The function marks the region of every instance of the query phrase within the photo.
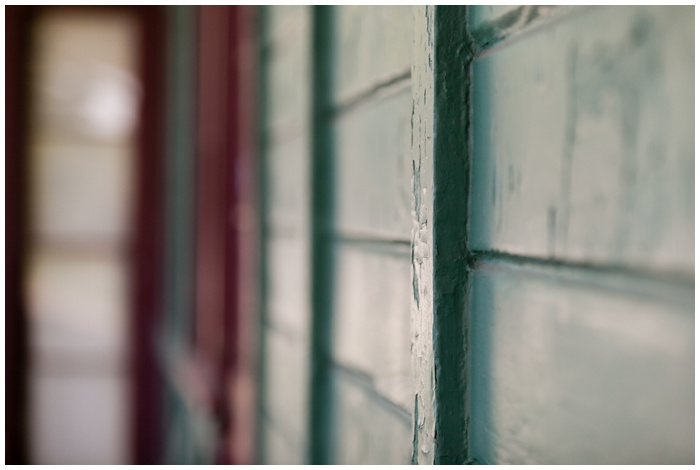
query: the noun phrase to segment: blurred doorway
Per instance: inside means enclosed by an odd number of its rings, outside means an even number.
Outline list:
[[[28,401],[29,439],[33,464],[128,464],[129,392],[128,334],[129,320],[129,249],[132,235],[135,153],[135,135],[141,90],[137,77],[138,20],[129,10],[61,8],[39,9],[31,30],[31,44],[28,129],[26,150],[28,159],[28,223],[25,290],[29,329],[28,342],[30,359]]]
[[[30,67],[28,154],[29,160],[29,218],[26,291],[29,320],[29,346],[31,361],[29,380],[29,418],[32,461],[42,464],[119,464],[129,462],[127,438],[129,374],[127,356],[129,249],[131,236],[135,146],[134,133],[137,122],[140,87],[136,77],[136,40],[138,35],[136,18],[127,11],[64,9],[44,9],[39,12],[32,28],[33,52]]]

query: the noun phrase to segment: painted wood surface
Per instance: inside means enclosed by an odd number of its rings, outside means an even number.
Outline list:
[[[527,256],[563,259],[583,263],[627,266],[644,269],[656,268],[687,274],[692,273],[694,264],[694,115],[693,102],[694,78],[693,17],[691,8],[622,8],[579,9],[518,39],[487,52],[474,63],[474,107],[475,123],[470,246],[476,250],[494,250]]]
[[[268,190],[267,194],[268,216],[270,228],[276,235],[299,236],[301,231],[308,231],[309,217],[309,190],[310,180],[309,141],[308,136],[301,136],[280,142],[272,137],[267,146],[268,178]]]
[[[264,86],[267,91],[264,128],[276,134],[275,141],[297,135],[307,130],[310,108],[311,91],[309,84],[311,77],[311,49],[310,45],[311,23],[310,8],[302,6],[279,6],[265,9],[265,30],[262,46],[263,61],[266,69],[262,77]]]
[[[320,228],[330,262],[320,266],[330,278],[329,294],[329,343],[324,381],[328,396],[325,425],[331,438],[324,459],[329,463],[409,463],[411,454],[410,411],[414,406],[410,385],[410,257],[409,245],[411,224],[410,157],[410,81],[412,9],[405,7],[373,7],[339,6],[327,12],[326,39],[328,44],[325,53],[328,93],[317,114],[323,123],[320,129],[328,133],[325,142],[329,173],[317,175],[329,179],[326,190],[332,205]]]
[[[469,239],[473,282],[470,289],[471,345],[470,455],[480,463],[693,463],[694,355],[693,273],[694,267],[694,163],[692,11],[681,8],[574,8],[536,11],[527,7],[494,13],[472,6],[472,31],[478,56],[473,67],[474,118]]]
[[[504,5],[471,6],[467,15],[467,28],[474,42],[475,49],[481,52],[495,46],[502,41],[514,39],[554,20],[560,16],[582,7],[569,6],[541,5],[508,6]]]
[[[463,405],[468,399],[468,320],[466,298],[468,289],[466,264],[467,260],[467,187],[469,168],[467,156],[469,123],[469,68],[471,53],[464,23],[466,13],[463,7],[418,7],[415,12],[415,35],[413,63],[413,136],[412,140],[415,205],[412,250],[413,272],[413,352],[415,398],[414,431],[414,462],[424,464],[463,464],[469,462],[467,434],[469,421],[468,408]]]
[[[627,280],[604,274],[594,276],[550,268],[514,267],[507,263],[485,263],[475,274],[472,289],[472,322],[471,351],[472,417],[470,435],[474,455],[480,463],[515,464],[578,464],[692,463],[694,459],[694,313],[692,286],[681,287],[640,279]]]
[[[232,171],[236,176],[233,186],[233,208],[236,218],[234,247],[236,258],[233,268],[233,284],[238,294],[235,299],[229,299],[237,313],[232,329],[234,333],[231,355],[233,365],[230,378],[227,382],[227,393],[231,404],[229,412],[230,424],[226,438],[230,457],[229,462],[238,465],[255,463],[255,441],[257,425],[256,421],[259,398],[259,390],[256,375],[257,371],[259,326],[257,322],[259,307],[257,295],[260,287],[258,249],[260,241],[260,230],[258,214],[260,209],[258,172],[259,168],[258,148],[259,120],[258,94],[260,89],[258,20],[259,10],[254,6],[238,6],[233,9],[232,41],[234,45],[233,72],[234,91],[232,100],[236,121],[233,148],[236,155]]]
[[[370,439],[369,432],[396,434],[391,420],[367,414],[363,426],[351,424],[353,408],[345,405],[345,392],[333,387],[335,367],[369,377],[362,395],[371,406],[402,409],[404,421],[413,404],[410,392],[409,298],[410,274],[409,249],[411,200],[409,151],[410,105],[409,89],[411,9],[391,7],[272,7],[265,10],[262,58],[265,111],[262,124],[265,167],[264,310],[263,354],[264,358],[263,441],[260,454],[264,462],[335,462],[341,455],[333,453],[331,436],[341,433],[352,442]],[[381,458],[390,463],[396,454],[388,453]],[[398,445],[410,448],[410,436]],[[338,448],[344,460],[349,459],[347,452]]]
[[[410,278],[409,246],[364,246],[353,243],[342,243],[337,246],[337,272],[335,278],[335,293],[333,337],[333,356],[334,362],[366,376],[375,392],[408,412],[413,410],[413,396],[411,382],[410,347]]]
[[[265,438],[265,453],[264,460],[270,465],[303,465],[306,461],[305,456],[303,451],[299,449],[299,445],[295,441],[290,442],[286,436],[282,433],[274,423],[264,417],[259,419],[258,426],[261,427],[261,431]]]
[[[362,378],[338,369],[332,375],[333,400],[332,404],[333,422],[332,442],[334,461],[338,465],[357,464],[393,465],[410,463],[412,437],[411,416],[375,394],[374,387]]]
[[[430,253],[433,242],[433,197],[432,185],[434,166],[433,158],[434,146],[434,77],[432,65],[434,60],[433,39],[434,7],[422,7],[415,6],[414,11],[414,43],[411,68],[413,105],[412,116],[412,141],[413,198],[414,202],[411,252],[412,270],[412,300],[411,307],[412,341],[411,354],[414,397],[413,436],[413,464],[432,464],[434,459],[435,415],[435,389],[433,330],[434,326],[433,305],[433,258]]]
[[[410,80],[402,80],[378,96],[371,98],[354,108],[340,114],[334,124],[336,154],[335,185],[336,189],[335,224],[340,233],[368,238],[406,241],[410,240],[412,199],[410,182],[411,174],[410,151],[410,127],[411,105]]]
[[[500,7],[415,7],[410,9],[335,7],[269,9],[266,87],[281,97],[264,122],[268,184],[266,348],[264,422],[272,462],[402,463],[412,446],[414,463],[502,463],[684,461],[689,454],[687,409],[692,409],[692,296],[692,145],[692,48],[687,40],[694,23],[682,10],[643,8]],[[306,394],[309,456],[290,429],[307,424],[273,389],[282,385],[295,404]],[[663,378],[646,385],[649,375]]]
[[[308,341],[310,321],[310,302],[308,288],[310,281],[308,268],[302,268],[308,264],[310,255],[308,241],[301,236],[277,236],[270,238],[267,245],[268,249],[268,268],[266,281],[268,294],[266,324],[271,328],[280,330],[300,341]]]
[[[355,6],[342,6],[335,9],[333,44],[334,44],[334,57],[332,71],[332,90],[333,101],[338,104],[348,103],[367,93],[373,89],[400,78],[408,78],[411,58],[412,17],[413,13],[412,8],[407,6]]]
[[[298,134],[304,125],[303,120],[308,118],[308,111],[310,96],[309,83],[310,51],[303,35],[309,33],[309,26],[298,32],[299,36],[290,38],[284,38],[278,43],[271,40],[264,45],[265,57],[268,62],[269,69],[265,85],[269,90],[269,107],[266,127],[282,136]]]
[[[311,196],[310,99],[311,59],[311,7],[266,7],[261,13],[261,78],[262,114],[261,119],[262,223],[262,290],[260,346],[260,382],[258,460],[262,463],[278,463],[289,464],[306,462],[309,434],[309,408],[311,312],[311,267],[310,250]]]
[[[264,415],[266,419],[275,430],[294,450],[293,455],[300,455],[305,457],[309,438],[308,427],[308,400],[309,372],[308,341],[302,341],[297,338],[271,328],[267,328],[265,333],[266,339],[265,367],[265,387],[263,394]]]

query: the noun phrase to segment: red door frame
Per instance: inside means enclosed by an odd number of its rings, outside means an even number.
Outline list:
[[[257,216],[260,212],[258,197],[259,189],[257,147],[257,90],[258,76],[257,7],[239,6],[233,8],[233,95],[231,103],[234,114],[232,125],[234,160],[232,166],[233,187],[230,203],[236,222],[233,228],[232,241],[235,253],[231,260],[232,282],[238,294],[231,301],[231,308],[235,309],[235,316],[232,321],[231,369],[228,378],[228,398],[231,402],[232,425],[227,440],[232,462],[236,464],[254,464],[256,428],[256,374],[259,369],[256,362],[258,332],[257,328],[258,252],[259,229]]]
[[[198,169],[197,208],[195,349],[201,377],[208,383],[210,412],[217,422],[219,435],[217,463],[251,463],[253,456],[254,415],[253,364],[252,322],[255,259],[251,255],[254,251],[254,212],[255,202],[254,139],[255,43],[253,39],[255,11],[252,7],[202,6],[199,10],[198,123],[197,161]]]
[[[219,438],[228,430],[228,404],[222,394],[224,375],[228,360],[227,347],[230,331],[229,298],[232,294],[227,282],[230,276],[230,257],[228,200],[229,182],[229,166],[232,156],[229,128],[231,113],[229,102],[231,81],[229,53],[230,6],[201,6],[198,11],[197,124],[196,159],[197,174],[196,178],[195,251],[195,276],[194,361],[198,370],[198,380],[203,382],[207,391],[206,404],[208,413],[217,426],[217,463],[223,463],[227,459]]]

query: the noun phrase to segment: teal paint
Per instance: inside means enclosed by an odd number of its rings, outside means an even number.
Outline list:
[[[580,7],[546,5],[548,6],[501,6],[497,7],[479,6],[469,6],[469,14],[468,27],[470,35],[473,39],[477,55],[521,33],[531,30],[544,22],[550,22],[554,19],[573,11],[583,9]]]
[[[169,49],[167,58],[169,67],[168,76],[167,148],[166,183],[166,232],[164,238],[166,246],[165,273],[166,297],[165,302],[167,339],[175,343],[176,348],[189,346],[189,334],[191,327],[192,302],[193,240],[194,190],[194,135],[195,35],[196,12],[193,7],[175,6],[168,9]]]
[[[693,430],[694,379],[693,374],[694,338],[692,287],[681,287],[648,279],[627,279],[611,273],[594,276],[576,269],[512,264],[509,260],[483,259],[474,273],[473,290],[471,394],[473,399],[471,444],[473,456],[487,464],[564,464],[692,463],[694,447]]]
[[[435,7],[434,27],[435,80],[434,115],[435,124],[434,147],[433,253],[435,380],[436,413],[435,426],[436,437],[435,464],[463,464],[469,462],[468,435],[469,427],[468,398],[468,322],[467,221],[469,166],[468,156],[470,67],[472,58],[471,46],[465,26],[466,7]]]
[[[415,419],[418,434],[415,453],[417,463],[456,464],[470,463],[468,436],[469,430],[468,362],[469,348],[468,337],[469,325],[468,298],[469,288],[467,240],[468,210],[470,106],[469,100],[470,66],[473,53],[465,26],[466,12],[464,7],[419,7],[415,14],[415,44],[412,74],[413,80],[413,135],[415,220],[412,245],[414,298],[413,317],[414,341],[413,346],[414,380],[418,405]]]
[[[626,259],[618,249],[599,250],[594,257],[561,248],[576,239],[575,221],[576,193],[559,198],[557,191],[568,186],[590,187],[611,173],[580,171],[598,138],[583,141],[587,128],[577,129],[572,116],[585,110],[587,100],[575,96],[578,85],[591,81],[585,92],[594,97],[607,79],[595,66],[591,30],[614,34],[623,10],[509,7],[472,21],[479,9],[416,7],[414,56],[411,73],[415,211],[412,243],[414,396],[408,401],[376,386],[379,376],[350,345],[341,325],[356,328],[347,318],[358,308],[339,308],[343,296],[362,297],[369,289],[353,280],[361,265],[374,276],[385,266],[366,252],[396,245],[407,250],[400,209],[392,226],[382,226],[385,199],[367,209],[353,200],[353,187],[376,180],[365,171],[385,172],[385,160],[347,177],[359,153],[370,162],[396,150],[372,132],[402,114],[398,86],[406,86],[407,73],[399,67],[384,76],[361,75],[337,90],[336,72],[350,65],[337,63],[340,10],[317,7],[313,19],[312,140],[311,262],[313,270],[308,458],[311,463],[393,462],[413,442],[413,463],[466,463],[592,461],[596,448],[586,448],[603,434],[585,411],[592,409],[618,432],[606,442],[624,439],[625,430],[609,417],[630,418],[623,406],[601,412],[606,388],[623,389],[610,356],[630,367],[632,380],[644,390],[645,366],[675,385],[652,384],[671,404],[688,403],[687,353],[692,322],[690,311],[692,280],[689,244],[664,242],[667,250]],[[643,74],[643,63],[666,57],[675,77],[684,76],[682,35],[689,23],[670,16],[659,23],[672,39],[663,54],[643,54],[645,45],[662,30],[643,20],[624,24],[618,43],[630,45],[630,52],[598,63],[617,71],[615,80],[645,80],[651,93],[638,93],[646,125],[654,122],[652,108],[673,120],[685,115],[683,85],[667,106],[652,106],[660,88],[650,86],[665,75]],[[693,167],[689,126],[678,122],[668,127],[673,158],[660,167],[663,185],[646,184],[647,190],[658,188],[661,204],[638,192],[640,207],[663,211],[676,233],[683,232],[692,203],[686,200]],[[675,421],[657,416],[653,422],[639,422],[649,449],[686,451],[688,441],[655,434],[653,424],[668,430]],[[570,342],[550,340],[556,354],[538,356],[538,337],[551,329],[564,333]],[[277,428],[273,430],[267,452],[297,458]],[[578,21],[590,22],[579,30],[583,47],[559,47]],[[597,122],[588,108],[588,132],[595,137],[601,122],[634,128],[629,119]],[[599,234],[615,225],[597,223],[592,215],[578,218],[580,226]],[[498,222],[489,220],[489,211],[508,204],[524,203]],[[557,388],[558,411],[542,406],[541,395]],[[671,187],[666,183],[677,180],[664,168],[684,169],[683,188]],[[545,194],[552,180],[554,198],[539,208],[532,196]],[[563,84],[550,100],[537,98],[560,78]],[[414,408],[413,436],[400,416]],[[639,225],[638,237],[667,230],[664,223],[649,230]],[[675,334],[659,334],[659,344],[644,334],[648,327]],[[549,154],[569,161],[549,177],[542,176],[559,161]],[[510,164],[495,165],[496,180],[490,166],[504,156],[514,156]],[[363,138],[382,143],[371,155]],[[506,380],[517,372],[521,382],[532,381],[527,387]],[[351,37],[361,14],[346,22]],[[478,44],[469,41],[467,25],[473,25]],[[526,221],[535,219],[541,232],[530,232]],[[667,407],[676,417],[690,406]],[[669,394],[671,387],[684,391],[680,399]],[[631,181],[628,158],[622,173]],[[589,340],[600,349],[586,354]],[[528,411],[533,405],[542,411],[537,417]],[[588,395],[577,395],[576,388],[587,387]],[[576,429],[576,438],[567,437],[566,429]],[[512,357],[525,362],[513,369]],[[653,354],[654,348],[668,348],[664,354]],[[625,351],[616,340],[632,345]],[[377,310],[389,311],[390,301]],[[264,425],[277,427],[272,418]],[[597,101],[604,112],[606,100]],[[500,119],[489,121],[497,110]]]
[[[693,19],[683,7],[593,7],[573,9],[569,14],[538,20],[536,29],[514,30],[499,46],[485,51],[474,63],[474,110],[475,116],[473,173],[471,249],[629,269],[673,271],[690,279],[693,271],[694,234],[693,197],[694,152],[693,65]]]
[[[404,379],[408,374],[409,343],[407,310],[399,312],[411,279],[408,274],[409,174],[395,171],[397,166],[406,171],[408,126],[408,56],[392,54],[398,42],[382,40],[383,52],[369,56],[366,51],[376,52],[372,39],[387,33],[383,23],[399,31],[408,24],[397,21],[393,8],[370,9],[351,7],[314,9],[311,25],[298,10],[268,8],[262,72],[265,93],[262,143],[266,182],[261,194],[266,198],[263,273],[262,344],[263,405],[259,411],[262,448],[259,455],[262,462],[352,462],[378,460],[388,463],[409,462],[410,439],[389,436],[410,436],[408,405],[403,413],[405,384],[393,376],[398,369]],[[334,342],[334,321],[358,325],[351,311],[337,304],[338,298],[375,296],[378,284],[392,290],[389,299],[400,299],[384,308],[380,302],[360,312],[360,318],[375,318],[383,313],[382,331],[402,330],[401,341],[383,341],[379,334],[370,345],[382,354],[388,346],[392,351],[366,367],[365,358],[341,331]],[[357,390],[349,394],[336,387],[338,371],[356,366],[374,379],[356,384]],[[281,313],[279,293],[305,296],[308,288],[312,325],[306,325],[306,311],[292,308]],[[365,230],[366,208],[390,208],[393,231],[374,225],[375,230]],[[352,196],[356,184],[370,186],[381,197],[387,196],[379,207],[371,200],[358,211]],[[364,159],[362,170],[373,171],[372,178],[353,179],[340,164]],[[373,274],[382,273],[377,283],[355,281],[358,263],[377,267]],[[343,85],[336,68],[344,54],[343,66],[362,73]],[[305,277],[306,263],[311,263],[311,286],[278,273],[298,269],[298,277]],[[368,453],[349,451],[348,442],[365,442],[372,440]],[[295,362],[308,340],[312,349],[305,367]],[[362,36],[360,51],[350,47],[359,41],[343,42],[344,33]],[[299,393],[295,380],[305,381],[310,368],[309,390]],[[356,398],[367,403],[367,409],[380,409],[380,414],[357,409]],[[311,248],[310,256],[295,256],[300,245]],[[382,210],[374,210],[370,222],[383,222]],[[350,210],[345,218],[340,206],[344,195]],[[311,55],[310,74],[306,80],[306,61],[298,59]],[[397,361],[394,348],[405,349],[405,356]],[[307,446],[305,455],[298,455],[294,445]],[[406,50],[411,42],[406,34],[400,44]],[[379,72],[369,65],[377,63],[383,66]],[[406,263],[391,259],[398,254]],[[299,52],[299,44],[309,52]],[[311,116],[304,114],[308,105]],[[406,19],[411,10],[402,13]]]
[[[417,418],[419,413],[418,404],[418,395],[414,393],[414,397],[413,422],[413,434],[412,445],[411,464],[415,465],[419,464],[418,457],[419,447],[420,443],[419,438],[418,420]]]
[[[492,15],[485,7],[471,7],[473,32],[480,47],[473,65],[473,149],[469,243],[471,276],[470,455],[487,464],[635,463],[684,463],[693,462],[694,351],[694,304],[692,186],[689,182],[694,162],[693,97],[693,20],[690,8],[602,7],[556,9],[534,16],[535,7],[506,7]]]
[[[332,387],[330,375],[331,368],[334,270],[333,247],[329,229],[333,226],[334,197],[333,136],[328,116],[331,104],[332,78],[334,6],[317,6],[313,8],[312,33],[312,102],[311,113],[312,131],[312,213],[311,217],[312,265],[311,376],[309,399],[309,440],[308,461],[312,464],[329,464],[333,458],[332,441]]]
[[[193,274],[194,170],[194,136],[195,46],[196,12],[194,7],[184,6],[168,7],[167,18],[168,26],[167,77],[168,82],[166,123],[167,147],[165,171],[165,232],[163,237],[165,246],[164,295],[164,313],[160,336],[161,359],[166,371],[165,410],[165,438],[164,461],[168,463],[188,464],[205,463],[202,436],[198,435],[195,419],[175,380],[175,372],[178,364],[189,352],[192,323],[193,287]]]

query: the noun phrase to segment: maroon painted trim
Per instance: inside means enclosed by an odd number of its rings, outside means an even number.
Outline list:
[[[228,399],[230,403],[230,428],[225,440],[232,464],[252,464],[254,460],[255,415],[256,405],[255,373],[258,369],[255,363],[257,347],[256,315],[258,310],[255,304],[257,285],[257,249],[258,231],[256,226],[257,200],[258,189],[256,183],[256,114],[257,78],[256,7],[239,6],[232,9],[232,92],[230,104],[233,115],[231,122],[232,149],[231,170],[232,186],[229,203],[235,224],[231,225],[230,285],[232,286],[229,311],[236,314],[229,317],[230,327],[226,329],[229,333],[230,364],[227,370]]]
[[[228,401],[225,396],[225,372],[230,360],[227,344],[230,340],[230,299],[233,294],[229,283],[231,256],[229,239],[231,215],[229,204],[229,194],[232,178],[230,174],[231,146],[230,122],[231,118],[231,73],[230,56],[231,6],[201,6],[199,12],[198,55],[197,157],[196,247],[195,300],[195,354],[201,377],[207,382],[209,412],[217,421],[217,463],[226,463],[228,458],[220,439],[228,430]]]
[[[254,367],[252,363],[255,333],[251,329],[253,312],[255,259],[254,226],[255,171],[253,167],[254,131],[255,51],[253,37],[254,7],[203,6],[198,9],[197,122],[196,164],[197,172],[196,204],[194,353],[198,376],[208,391],[207,412],[217,420],[216,463],[249,463],[253,462],[254,410]]]
[[[130,441],[133,464],[158,464],[162,462],[163,418],[163,376],[157,357],[157,332],[162,306],[162,298],[164,198],[165,98],[165,49],[166,19],[164,6],[135,7],[140,23],[140,74],[144,93],[141,109],[137,146],[136,204],[134,210],[134,241],[132,247],[132,313],[130,357],[132,376],[132,408]]]
[[[221,404],[219,411],[222,415],[222,424],[218,462],[228,464],[233,463],[230,445],[230,438],[234,419],[231,395],[233,384],[232,378],[236,367],[239,307],[238,302],[239,295],[238,276],[238,229],[239,223],[237,210],[238,206],[239,180],[238,167],[239,123],[240,117],[238,111],[238,83],[236,54],[237,50],[237,19],[240,8],[228,7],[229,27],[226,39],[227,51],[225,55],[229,78],[227,87],[229,91],[227,103],[229,110],[228,120],[226,124],[228,139],[226,169],[227,178],[226,211],[228,215],[226,219],[226,278],[224,323],[225,343],[223,359],[219,372],[219,400]]]
[[[231,398],[231,379],[236,363],[236,351],[239,311],[238,307],[239,287],[237,282],[238,254],[238,231],[239,221],[237,216],[238,196],[238,165],[239,120],[237,105],[238,78],[236,72],[236,60],[237,40],[236,21],[239,12],[237,7],[228,7],[228,29],[226,37],[226,52],[224,57],[228,72],[228,101],[228,118],[225,124],[227,130],[226,167],[226,207],[224,216],[225,226],[226,252],[224,313],[223,317],[224,345],[223,355],[219,370],[218,411],[221,415],[221,434],[219,448],[218,462],[224,464],[233,463],[228,439],[230,435],[233,416]]]
[[[6,55],[5,72],[6,83],[5,94],[5,208],[5,287],[6,419],[5,464],[29,464],[27,410],[29,353],[28,346],[28,325],[23,294],[24,259],[26,247],[27,219],[26,197],[27,191],[27,160],[26,147],[27,125],[29,35],[30,24],[34,9],[26,6],[5,6],[5,51]]]
[[[252,354],[255,349],[253,326],[254,273],[254,216],[255,174],[253,166],[254,134],[255,53],[253,35],[254,7],[202,6],[199,11],[198,152],[196,291],[195,348],[202,376],[207,378],[210,395],[210,412],[216,417],[218,426],[217,463],[252,463],[253,457],[254,413],[254,386]]]

